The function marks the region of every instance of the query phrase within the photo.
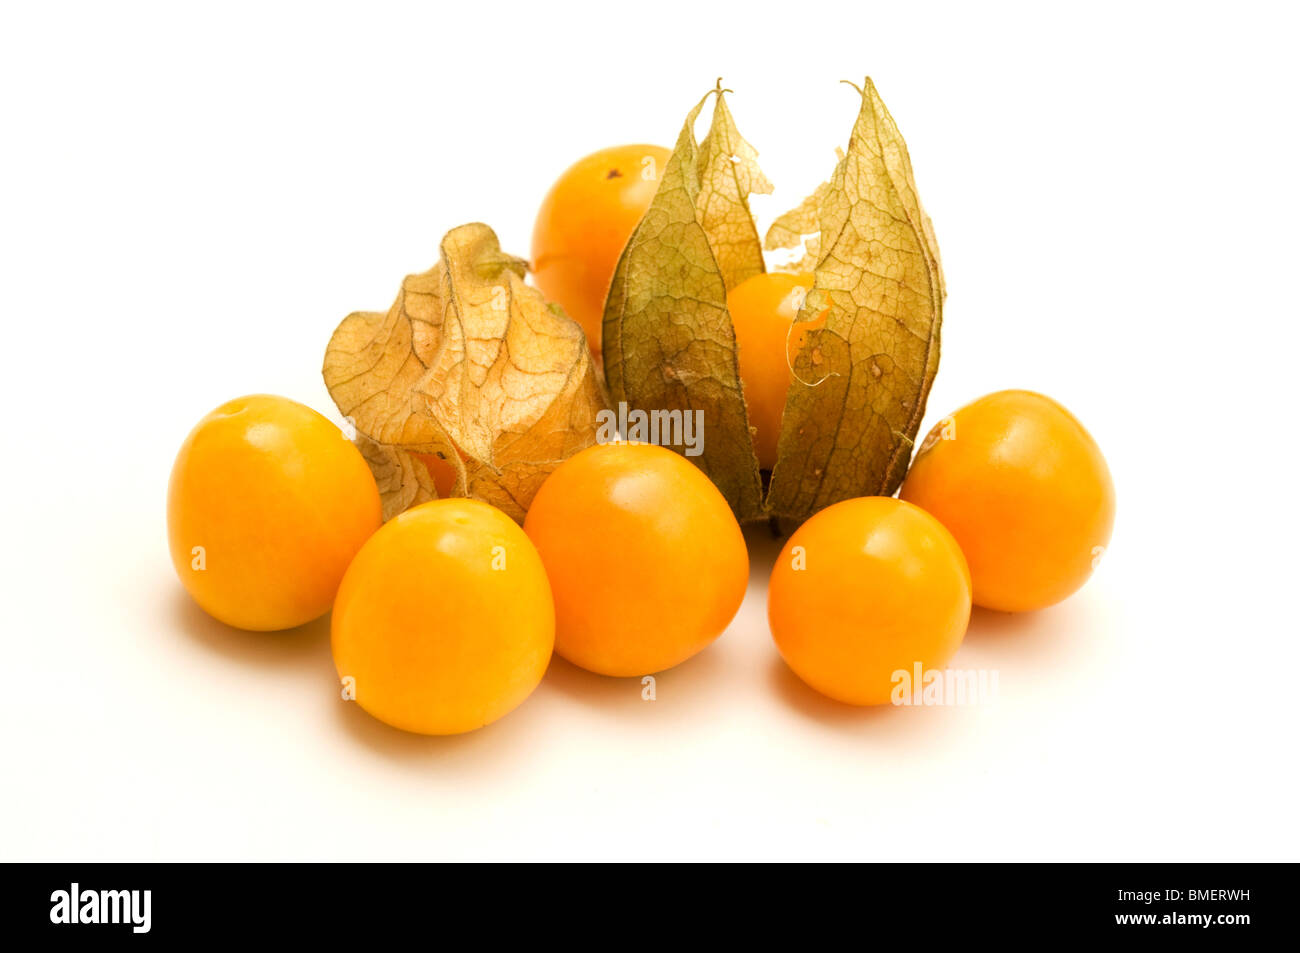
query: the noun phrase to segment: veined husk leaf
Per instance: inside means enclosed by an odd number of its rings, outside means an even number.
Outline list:
[[[904,475],[938,363],[944,287],[937,244],[930,221],[920,204],[906,145],[869,77],[861,90],[862,104],[845,154],[818,203],[820,250],[814,284],[797,319],[803,321],[825,312],[825,327],[809,333],[795,363],[767,503],[772,514],[800,519],[840,500],[856,496],[893,494]],[[806,209],[795,217],[788,233],[806,225]]]
[[[692,129],[707,97],[689,115],[655,199],[623,253],[607,299],[604,328],[606,372],[612,398],[643,410],[705,410],[704,454],[696,461],[718,485],[741,520],[770,515],[800,519],[851,495],[891,494],[902,479],[937,366],[944,291],[937,242],[918,198],[906,146],[869,78],[850,141],[830,181],[771,226],[764,247],[804,250],[804,257],[787,270],[814,270],[815,282],[796,321],[825,320],[821,329],[809,333],[797,359],[783,419],[779,453],[766,500],[760,500],[759,480],[736,362],[735,336],[726,309],[726,292],[764,267],[746,197],[771,186],[757,169],[754,150],[740,138],[719,86],[710,135],[698,146]]]
[[[413,506],[438,498],[434,480],[426,465],[411,452],[396,446],[378,443],[359,432],[353,440],[370,467],[380,493],[383,517],[385,521]]]
[[[756,226],[748,204],[750,194],[770,194],[774,188],[757,163],[758,152],[740,135],[728,106],[719,80],[710,128],[699,148],[698,159],[700,189],[696,202],[698,220],[709,240],[709,245],[728,291],[749,278],[764,271],[764,260]]]
[[[411,454],[439,453],[457,469],[457,491],[490,502],[520,521],[542,481],[562,460],[596,441],[597,414],[606,404],[581,328],[524,283],[525,263],[502,252],[494,232],[486,225],[472,224],[453,229],[440,243],[441,259],[429,272],[408,276],[388,313],[353,313],[338,326],[327,348],[322,374],[333,399],[358,432],[358,440],[384,495],[386,517],[437,495],[431,477]]]
[[[603,321],[604,368],[612,402],[626,402],[631,410],[703,412],[703,454],[692,459],[713,480],[741,520],[762,516],[761,483],[739,376],[735,337],[725,298],[730,287],[763,269],[761,249],[747,201],[749,192],[771,188],[756,166],[754,150],[739,136],[719,86],[691,110],[665,168],[655,198],[624,249],[611,283]],[[702,147],[695,142],[694,125],[708,97],[717,95],[712,125]]]

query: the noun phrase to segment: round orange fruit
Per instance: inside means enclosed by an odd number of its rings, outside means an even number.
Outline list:
[[[301,625],[328,612],[348,563],[381,522],[381,502],[372,474],[361,454],[333,423],[304,405],[280,396],[254,395],[230,401],[201,419],[184,441],[172,468],[168,496],[168,535],[172,561],[185,588],[205,611],[227,624],[248,630],[277,630]]]
[[[1047,607],[1067,597],[1086,583],[1110,539],[1115,515],[1115,495],[1111,474],[1096,442],[1079,421],[1057,402],[1036,392],[1009,390],[984,396],[941,421],[924,440],[899,494],[937,517],[959,541],[971,569],[975,604],[996,610],[1023,611]]]
[[[606,148],[578,160],[560,176],[545,198],[536,218],[532,241],[532,271],[536,285],[546,298],[561,305],[569,316],[582,326],[593,354],[600,356],[601,327],[606,296],[620,255],[654,197],[664,167],[671,153],[668,149],[656,145],[638,144]]]
[[[517,524],[498,509],[479,501],[461,498],[437,500],[411,508],[386,523],[359,551],[339,588],[332,619],[332,650],[338,674],[356,702],[377,719],[402,730],[433,735],[460,734],[493,722],[521,704],[539,683],[548,665],[554,641],[554,607],[545,571],[535,548]]]
[[[937,520],[917,507],[891,497],[866,497],[841,501],[813,515],[790,537],[773,567],[768,589],[768,615],[772,635],[784,660],[805,683],[826,696],[853,705],[889,704],[902,672],[910,679],[918,665],[924,673],[944,667],[962,642],[971,612],[971,579],[957,541]]]
[[[813,286],[813,274],[766,273],[753,276],[728,292],[727,302],[736,336],[739,368],[750,424],[754,434],[754,447],[761,468],[769,470],[775,466],[783,412],[792,377],[791,369],[808,332],[824,323],[824,317],[811,321],[795,323],[806,293]]]
[[[541,486],[526,516],[524,528],[537,547],[552,584],[556,607],[556,651],[570,662],[601,675],[642,676],[673,667],[707,646],[725,630],[742,603],[748,579],[748,556],[742,532],[725,499],[702,471],[671,450],[649,444],[613,443],[591,446],[562,463]]]

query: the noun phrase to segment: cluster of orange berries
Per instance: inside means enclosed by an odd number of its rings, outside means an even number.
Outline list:
[[[639,677],[672,668],[705,648],[727,628],[743,601],[750,573],[745,537],[721,493],[697,467],[670,450],[647,444],[599,443],[562,462],[539,489],[521,526],[485,502],[445,498],[412,508],[382,525],[380,494],[363,456],[327,418],[284,397],[254,396],[228,402],[200,421],[180,449],[169,487],[168,522],[171,556],[184,585],[203,609],[225,623],[250,630],[277,630],[304,624],[332,609],[332,655],[348,696],[390,726],[428,734],[460,733],[486,725],[517,707],[540,682],[553,652],[598,675]],[[896,672],[944,668],[963,640],[973,603],[1006,612],[1036,609],[1062,600],[1085,583],[1110,537],[1115,497],[1107,465],[1091,436],[1062,406],[1036,393],[1004,390],[945,417],[921,446],[898,497],[843,500],[812,516],[790,538],[772,568],[768,589],[769,626],[782,657],[807,684],[827,696],[859,706],[890,702]],[[619,253],[650,202],[667,150],[632,145],[595,154],[570,168],[545,201],[534,236],[534,269],[539,286],[583,325],[598,356],[600,310]],[[774,274],[751,278],[729,294],[743,385],[761,467],[771,469],[790,372],[790,357],[813,322],[794,329],[798,292],[811,286],[811,276]]]
[[[379,494],[364,459],[332,422],[285,397],[253,396],[227,403],[200,421],[179,452],[170,483],[168,519],[171,554],[183,583],[203,609],[228,624],[257,631],[300,626],[332,609],[332,648],[339,675],[360,706],[389,725],[430,734],[460,733],[490,723],[519,705],[541,681],[553,650],[580,667],[608,676],[643,676],[673,667],[705,648],[726,629],[743,601],[750,573],[745,539],[724,498],[702,472],[675,452],[648,444],[595,444],[562,463],[541,487],[521,527],[488,503],[447,498],[413,508],[382,525]],[[1041,395],[1012,391],[991,395],[947,417],[917,457],[898,498],[872,497],[844,501],[815,514],[791,536],[772,569],[767,598],[771,632],[784,659],[805,682],[826,695],[855,705],[888,703],[897,671],[942,669],[962,642],[973,602],[996,609],[1027,610],[1055,603],[1083,585],[1109,536],[1115,501],[1106,465],[1090,436],[1066,410]]]

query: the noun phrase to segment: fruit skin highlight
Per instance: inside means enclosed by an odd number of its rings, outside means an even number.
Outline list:
[[[561,464],[541,486],[523,526],[536,545],[551,581],[556,603],[556,651],[567,660],[590,671],[610,676],[642,676],[671,668],[702,650],[723,632],[741,605],[748,581],[748,555],[741,530],[721,493],[697,467],[669,449],[646,444],[612,443],[592,445]]]
[[[532,241],[531,265],[536,285],[546,298],[561,305],[569,316],[582,326],[593,354],[600,359],[601,329],[605,300],[620,255],[653,198],[671,150],[644,143],[606,148],[580,159],[562,174],[544,198],[535,223]]]
[[[813,286],[814,274],[788,274],[779,272],[754,275],[728,292],[727,303],[736,334],[739,367],[750,425],[754,432],[754,445],[760,468],[770,470],[775,466],[782,417],[792,376],[791,369],[808,331],[824,325],[824,314],[815,320],[793,324],[802,305],[803,295]]]
[[[924,671],[944,668],[963,640],[971,609],[971,577],[957,542],[937,520],[914,505],[886,497],[864,497],[842,501],[815,514],[790,537],[774,565],[768,589],[768,615],[772,635],[784,660],[805,683],[826,696],[855,706],[889,704],[896,671],[911,673],[918,661]]]
[[[246,630],[265,631],[297,627],[322,615],[329,609],[348,563],[381,522],[381,501],[371,472],[361,455],[334,424],[310,408],[281,396],[251,395],[227,402],[200,420],[182,444],[171,473],[168,496],[168,534],[171,557],[182,584],[203,610],[223,622]]]
[[[1089,432],[1063,406],[1042,394],[1010,389],[987,395],[942,420],[924,440],[899,494],[934,515],[953,533],[965,553],[972,575],[975,604],[995,610],[1024,611],[1047,607],[1071,595],[1086,582],[1111,536],[1115,510],[1114,484],[1104,458]]]
[[[337,671],[346,687],[351,679],[356,702],[372,716],[398,729],[432,735],[462,734],[495,721],[522,703],[544,677],[554,644],[555,616],[550,587],[539,555],[519,526],[499,509],[472,499],[442,499],[416,506],[389,521],[360,550],[340,585],[332,620],[332,649]]]

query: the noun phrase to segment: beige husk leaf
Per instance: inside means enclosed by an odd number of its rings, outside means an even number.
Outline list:
[[[906,145],[869,77],[860,91],[862,103],[847,150],[819,201],[820,255],[813,284],[797,320],[805,321],[825,311],[825,327],[809,333],[795,363],[767,504],[772,514],[799,519],[841,500],[855,496],[892,494],[902,480],[939,360],[939,334],[945,293],[937,244],[930,221],[920,204]],[[786,232],[804,231],[806,208]]]
[[[756,226],[748,204],[750,194],[770,194],[774,188],[757,163],[758,152],[740,135],[728,106],[719,79],[711,126],[699,148],[698,161],[700,189],[696,202],[699,222],[709,240],[709,244],[728,292],[749,278],[764,271],[764,260]]]
[[[736,341],[726,302],[727,291],[764,268],[747,196],[771,188],[757,167],[754,150],[739,136],[719,85],[711,130],[698,147],[692,130],[707,96],[689,114],[653,202],[622,254],[607,299],[603,328],[605,369],[612,399],[646,411],[701,409],[706,414],[702,456],[692,459],[715,481],[741,520],[773,516],[798,520],[850,496],[894,493],[903,475],[937,368],[944,288],[937,245],[930,221],[921,208],[905,143],[869,77],[851,137],[831,179],[770,227],[764,244],[767,249],[802,250],[805,256],[782,270],[814,272],[815,280],[796,322],[810,322],[825,314],[824,326],[808,333],[795,364],[784,412],[778,457],[764,501],[738,371]]]
[[[353,440],[372,471],[380,494],[385,521],[413,506],[438,498],[433,478],[424,462],[410,452],[399,447],[377,443],[359,432]]]
[[[761,483],[739,377],[736,342],[726,300],[729,288],[762,270],[762,252],[747,201],[749,193],[771,188],[755,162],[755,151],[739,136],[719,85],[689,112],[653,201],[622,253],[609,290],[603,321],[604,368],[612,402],[626,402],[632,410],[702,412],[704,427],[703,454],[691,458],[716,484],[741,520],[762,516]],[[702,147],[695,141],[694,124],[710,95],[717,100],[710,129]]]
[[[441,454],[457,471],[457,491],[490,502],[520,521],[542,481],[562,460],[596,441],[597,414],[606,404],[581,328],[524,283],[525,262],[503,253],[491,228],[477,222],[451,230],[440,244],[441,259],[430,271],[407,277],[388,313],[352,313],[338,326],[327,347],[322,373],[333,400],[358,431],[357,440],[379,483],[386,518],[437,495],[426,466],[411,454]]]

